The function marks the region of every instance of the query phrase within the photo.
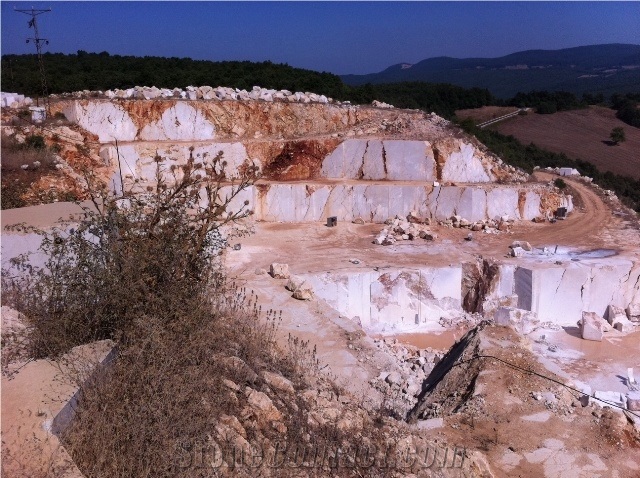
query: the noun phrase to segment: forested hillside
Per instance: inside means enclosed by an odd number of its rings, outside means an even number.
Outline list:
[[[341,75],[342,79],[348,84],[354,85],[414,81],[449,83],[468,88],[474,87],[487,88],[496,96],[505,99],[513,96],[520,91],[542,90],[553,91],[567,91],[579,96],[585,93],[599,93],[609,96],[615,93],[640,93],[640,45],[622,44],[603,44],[577,47],[557,50],[533,50],[518,52],[498,58],[460,58],[443,57],[429,58],[414,64],[403,63],[394,65],[380,72],[363,75]]]
[[[306,70],[269,62],[256,63],[247,61],[214,62],[194,60],[187,58],[142,57],[111,55],[105,52],[96,54],[79,51],[75,55],[55,54],[43,54],[50,94],[83,90],[126,89],[137,85],[155,86],[159,88],[167,88],[208,85],[213,86],[229,86],[250,90],[255,84],[267,88],[288,89],[292,91],[311,91],[337,97],[343,96],[344,84],[337,75]],[[42,91],[36,55],[3,55],[2,60],[2,87],[4,91],[14,91],[35,96]]]
[[[80,51],[76,55],[45,54],[44,59],[50,93],[90,90],[124,89],[139,85],[167,88],[208,85],[213,86],[226,86],[250,90],[255,84],[265,88],[284,89],[292,91],[309,91],[341,100],[348,100],[358,103],[369,103],[375,99],[406,108],[419,108],[435,112],[446,117],[452,117],[455,109],[472,108],[493,104],[497,101],[487,90],[476,88],[470,90],[447,84],[409,83],[353,86],[345,85],[337,75],[292,67],[285,64],[244,62],[222,62],[200,61],[182,58],[139,57],[111,55],[105,52],[97,54]],[[2,87],[4,91],[12,91],[34,96],[41,94],[41,85],[36,55],[3,55],[2,60]]]

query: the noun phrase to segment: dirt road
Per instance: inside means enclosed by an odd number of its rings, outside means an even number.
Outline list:
[[[637,252],[640,245],[636,220],[634,229],[633,224],[614,214],[611,205],[606,203],[604,198],[596,192],[594,188],[578,180],[564,178],[574,196],[575,209],[566,221],[559,221],[554,224],[545,224],[545,227],[535,228],[534,240],[544,243],[553,243],[577,247],[596,248],[613,248],[621,250]],[[549,181],[558,177],[550,173],[536,172],[534,177],[541,181]]]

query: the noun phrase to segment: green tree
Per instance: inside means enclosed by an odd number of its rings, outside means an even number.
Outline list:
[[[614,128],[613,128],[610,134],[610,138],[616,145],[626,140],[625,132],[623,128],[621,127],[616,127]]]

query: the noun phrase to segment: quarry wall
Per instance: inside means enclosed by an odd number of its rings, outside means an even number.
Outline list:
[[[540,320],[548,321],[565,326],[575,326],[577,321],[581,319],[583,311],[596,313],[604,317],[608,304],[624,308],[631,304],[640,303],[640,265],[624,258],[610,257],[605,260],[573,261],[562,263],[525,264],[519,265],[514,274],[514,292],[518,297],[518,307],[536,312]]]
[[[462,263],[444,267],[422,267],[368,271],[330,272],[300,275],[306,282],[312,285],[315,294],[343,315],[359,323],[370,332],[383,332],[440,329],[440,320],[460,316],[463,311],[465,268]],[[534,312],[540,321],[568,327],[575,327],[583,311],[595,312],[603,317],[609,304],[624,308],[631,304],[640,304],[640,265],[623,258],[607,258],[607,260],[594,260],[556,264],[551,261],[540,263],[497,263],[497,270],[480,301],[484,303],[485,318],[501,305],[508,305]]]
[[[361,182],[353,184],[334,183],[324,184],[302,182],[290,183],[261,182],[240,193],[231,203],[231,210],[235,211],[247,200],[256,220],[272,222],[309,222],[324,221],[327,217],[335,216],[341,221],[351,221],[360,217],[366,222],[383,222],[394,215],[406,216],[411,210],[422,216],[442,220],[458,215],[472,221],[498,218],[505,215],[518,220],[530,220],[545,213],[542,204],[553,204],[552,209],[566,205],[571,211],[573,205],[570,197],[561,197],[543,188],[530,188],[514,185],[494,185],[482,187],[476,185],[458,186],[426,186],[418,183],[408,184]],[[222,188],[221,196],[230,195],[232,186]]]
[[[554,212],[559,207],[573,208],[571,198],[544,187],[521,184],[523,178],[468,140],[457,138],[421,113],[326,104],[261,103],[256,101],[189,101],[185,100],[133,101],[76,100],[59,102],[56,107],[103,143],[99,155],[113,170],[111,186],[120,190],[120,168],[125,187],[143,191],[154,186],[158,165],[169,183],[175,170],[186,163],[191,154],[196,162],[209,164],[221,153],[225,163],[224,174],[228,181],[236,180],[249,165],[255,165],[261,172],[262,181],[241,194],[237,200],[248,200],[257,220],[289,222],[322,221],[329,216],[337,216],[339,220],[352,220],[359,217],[366,221],[381,222],[395,215],[406,215],[410,210],[439,221],[457,214],[472,222],[506,215],[514,219],[528,220]]]

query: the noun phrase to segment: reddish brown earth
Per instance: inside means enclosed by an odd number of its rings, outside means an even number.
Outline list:
[[[615,117],[615,111],[608,108],[593,106],[585,110],[566,111],[548,115],[543,115],[530,113],[524,116],[517,116],[490,126],[504,135],[512,135],[524,144],[533,143],[542,148],[558,153],[564,153],[571,158],[589,161],[602,170],[629,176],[640,179],[640,129],[627,125]],[[616,145],[607,144],[611,130],[616,127],[622,127],[626,135],[626,141]]]

